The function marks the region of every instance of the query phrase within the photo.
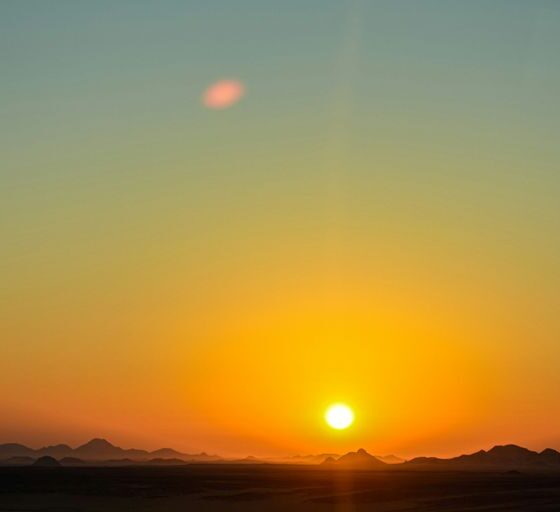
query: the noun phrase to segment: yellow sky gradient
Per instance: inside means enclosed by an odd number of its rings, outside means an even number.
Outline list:
[[[394,259],[383,267],[366,258],[341,267],[353,270],[333,272],[330,262],[322,268],[294,259],[273,263],[267,256],[252,265],[251,272],[218,279],[221,291],[205,298],[203,286],[193,290],[185,279],[171,273],[166,286],[153,287],[119,305],[118,295],[105,297],[102,310],[91,310],[87,303],[54,296],[44,297],[49,314],[30,323],[23,316],[8,326],[8,333],[22,344],[12,347],[12,364],[2,376],[4,385],[17,383],[16,392],[2,397],[11,422],[3,424],[4,436],[39,442],[59,442],[103,435],[123,445],[171,445],[187,451],[208,450],[230,455],[271,455],[301,452],[346,451],[361,445],[380,453],[396,452],[407,456],[425,452],[448,455],[494,442],[542,443],[551,425],[560,421],[552,408],[556,399],[551,387],[557,378],[552,372],[531,384],[517,380],[524,368],[536,375],[533,356],[507,353],[497,343],[508,329],[495,298],[467,276],[455,275],[453,282],[433,281],[433,272],[417,261],[415,270]],[[324,424],[323,413],[330,402],[344,401],[355,409],[356,422],[348,431],[334,432]],[[49,343],[25,345],[25,340],[36,340],[47,335]],[[34,423],[48,424],[48,429],[37,433]],[[542,392],[543,385],[551,389],[549,396]]]
[[[0,46],[7,49],[0,92],[0,241],[0,441],[42,445],[104,437],[124,447],[172,448],[232,456],[341,452],[362,447],[375,454],[447,456],[510,442],[536,449],[560,446],[560,371],[560,238],[558,112],[560,9],[551,2],[496,2],[490,10],[483,2],[323,2],[320,10],[311,2],[220,2],[155,2],[59,2],[57,8],[12,1],[0,4]],[[211,83],[239,79],[243,98],[230,108],[208,110],[201,100]],[[333,402],[346,402],[356,412],[353,427],[337,433],[324,423],[324,410]]]

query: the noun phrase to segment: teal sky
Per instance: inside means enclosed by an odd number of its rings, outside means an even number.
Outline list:
[[[84,374],[130,398],[129,377],[158,365],[169,369],[205,341],[227,347],[229,335],[212,327],[264,307],[284,311],[300,300],[354,304],[358,295],[371,304],[387,299],[394,310],[425,312],[427,324],[444,323],[469,338],[467,344],[503,378],[492,394],[489,432],[473,434],[473,446],[496,435],[520,409],[535,422],[511,429],[510,437],[527,442],[559,442],[560,414],[550,419],[550,426],[537,426],[556,404],[550,390],[558,389],[560,281],[560,3],[552,0],[396,0],[50,1],[3,0],[0,4],[0,234],[1,238],[0,341],[3,350],[0,388],[18,389],[12,396],[0,398],[0,407],[14,418],[0,433],[15,440],[17,432],[30,442],[44,440],[26,424],[29,413],[42,418],[45,440],[61,429],[45,410],[73,402]],[[205,109],[199,100],[206,86],[225,77],[243,81],[248,93],[239,104],[221,112]],[[77,412],[65,422],[69,438],[99,433]],[[25,370],[43,376],[45,411],[36,404],[34,383],[21,374]],[[115,427],[109,432],[124,439],[152,440],[132,427]],[[387,449],[411,450],[413,441],[382,440]],[[155,388],[168,390],[173,384],[155,375]],[[85,387],[88,400],[101,401],[101,392]],[[273,448],[245,436],[254,450]],[[462,449],[451,433],[446,447]],[[217,443],[217,438],[200,436],[201,444]],[[153,427],[164,440],[166,427]],[[115,377],[110,368],[128,368]],[[301,449],[316,447],[302,439]]]

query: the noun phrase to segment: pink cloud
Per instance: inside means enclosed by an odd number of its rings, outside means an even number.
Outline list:
[[[222,80],[214,83],[207,88],[204,92],[202,100],[204,105],[209,108],[216,109],[222,109],[230,107],[241,99],[245,92],[244,86],[240,81],[234,80]]]

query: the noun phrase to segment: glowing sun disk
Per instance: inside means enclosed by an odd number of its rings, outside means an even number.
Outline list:
[[[353,423],[354,419],[354,414],[351,408],[344,404],[332,404],[327,410],[325,414],[325,419],[328,425],[333,428],[339,430],[346,429]]]

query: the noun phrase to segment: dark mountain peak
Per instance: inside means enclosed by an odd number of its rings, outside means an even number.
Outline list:
[[[337,460],[331,464],[334,466],[341,467],[364,469],[387,466],[386,464],[369,453],[365,449],[361,448],[355,452],[350,452],[342,456]]]
[[[73,452],[72,448],[66,444],[59,444],[53,445],[46,446],[35,451],[39,455],[47,455],[58,459],[62,458],[66,456],[70,456]]]
[[[183,454],[171,448],[161,448],[150,452],[150,456],[152,456],[152,458],[161,458],[165,459],[172,458],[179,458],[184,455]]]
[[[405,459],[404,459],[393,454],[388,454],[390,455],[374,455],[376,458],[387,464],[401,464],[405,462]]]
[[[375,458],[374,456],[368,453],[365,449],[361,448],[354,452],[349,452],[342,456],[341,456],[339,460],[346,457],[347,458],[365,458],[369,459],[371,458]]]
[[[530,450],[519,446],[514,444],[509,444],[505,445],[497,445],[490,449],[487,453],[490,454],[524,454],[535,453]]]
[[[498,445],[489,450],[486,454],[486,459],[490,462],[500,464],[512,464],[519,465],[539,463],[539,454],[526,448],[511,444],[506,445]]]
[[[487,451],[481,450],[475,453],[461,456],[451,459],[446,460],[445,462],[454,463],[477,464],[506,465],[504,466],[512,465],[516,466],[537,463],[539,456],[537,453],[522,447],[512,444],[506,445],[498,445],[493,447]]]
[[[35,466],[42,467],[59,467],[60,463],[54,458],[49,456],[43,456],[39,458],[31,465]]]
[[[414,459],[409,463],[418,464],[434,464],[463,465],[466,467],[491,466],[498,467],[508,467],[543,466],[560,464],[560,453],[555,450],[549,448],[539,453],[514,444],[508,444],[506,445],[497,445],[487,451],[483,450],[470,454],[463,455],[449,459],[442,459],[423,457]]]
[[[560,452],[550,448],[548,448],[544,450],[539,454],[539,457],[543,463],[548,464],[560,464]]]
[[[0,448],[3,449],[31,449],[26,446],[22,444],[16,443],[3,443],[5,444],[0,444]]]
[[[106,460],[124,457],[125,451],[120,448],[115,446],[106,440],[99,438],[95,438],[80,446],[74,450],[72,455],[89,460],[99,460],[104,459]]]
[[[7,443],[5,444],[0,444],[0,460],[5,459],[10,457],[23,456],[34,456],[34,450],[24,445],[17,443]]]
[[[101,438],[94,438],[86,443],[78,447],[77,450],[86,448],[101,449],[107,449],[116,448],[115,446],[105,439]]]

